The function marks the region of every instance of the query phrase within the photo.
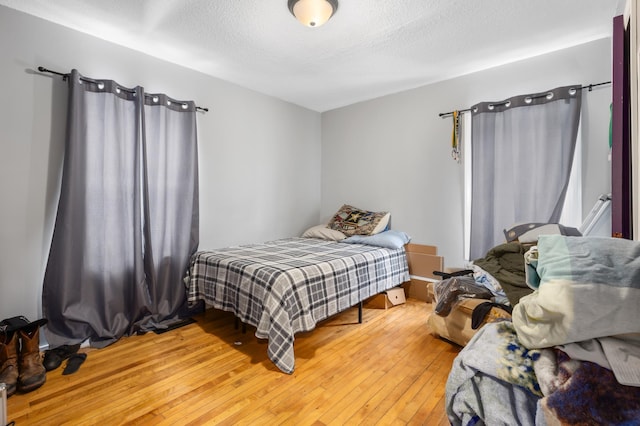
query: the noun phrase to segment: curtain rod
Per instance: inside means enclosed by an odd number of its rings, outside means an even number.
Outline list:
[[[63,77],[63,80],[66,80],[69,75],[68,73],[66,74],[51,70],[41,66],[38,66],[37,70],[40,72],[45,72],[61,76]],[[196,106],[196,110],[207,112],[209,111],[209,109],[205,107]]]
[[[609,84],[612,82],[610,81],[606,81],[608,82],[603,82],[594,84],[590,84],[585,86],[581,86],[580,89],[585,90],[583,89],[588,89],[590,92],[595,87],[603,85]],[[439,113],[439,117],[443,118],[449,116],[453,114],[453,110],[452,112]],[[458,110],[458,113],[463,113],[471,111],[471,107],[466,109]]]

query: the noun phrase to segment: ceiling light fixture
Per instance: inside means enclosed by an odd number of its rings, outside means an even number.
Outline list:
[[[291,13],[304,25],[310,27],[319,27],[328,21],[336,11],[338,6],[338,0],[288,0],[288,6]]]

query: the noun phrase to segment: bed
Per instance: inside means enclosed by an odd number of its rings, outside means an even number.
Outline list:
[[[258,244],[245,245],[210,251],[198,251],[192,258],[188,280],[188,301],[193,304],[202,299],[211,307],[234,313],[239,320],[256,327],[255,337],[268,340],[268,357],[283,372],[292,373],[295,367],[294,344],[295,333],[313,330],[317,323],[344,310],[359,304],[366,299],[409,280],[409,275],[404,246],[400,243],[392,248],[371,244],[369,238],[354,235],[348,243],[319,238],[295,237]]]
[[[540,237],[538,244],[525,254],[526,282],[535,291],[521,298],[513,308],[513,320],[504,320],[486,325],[479,330],[455,359],[446,384],[446,409],[451,425],[639,425],[640,418],[640,243],[621,239],[594,237],[573,237],[549,235]]]

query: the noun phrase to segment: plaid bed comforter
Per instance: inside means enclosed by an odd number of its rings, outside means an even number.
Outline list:
[[[268,356],[278,368],[287,373],[294,372],[295,362],[293,346],[295,333],[312,330],[318,322],[357,304],[367,298],[409,280],[409,274],[404,248],[394,250],[358,244],[350,244],[307,238],[291,238],[266,243],[233,247],[212,251],[203,251],[195,253],[192,260],[188,282],[188,299],[190,303],[203,299],[215,308],[232,312],[242,321],[256,327],[256,337],[268,340]]]

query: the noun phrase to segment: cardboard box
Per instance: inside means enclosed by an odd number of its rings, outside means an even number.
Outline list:
[[[405,247],[410,275],[438,280],[441,278],[433,274],[434,271],[443,271],[444,265],[444,261],[443,257],[437,255],[437,248],[433,246],[414,244],[407,244]]]
[[[433,246],[416,244],[407,244],[405,247],[411,280],[403,284],[407,294],[407,297],[427,302],[431,302],[432,298],[427,289],[429,282],[437,281],[442,278],[433,274],[434,271],[443,271],[444,265],[444,258],[437,255],[437,247]]]
[[[430,255],[437,255],[437,247],[435,246],[417,244],[411,243],[409,243],[405,245],[405,250],[408,252],[425,254]]]
[[[406,301],[404,288],[400,287],[395,288],[391,289],[370,298],[365,302],[365,306],[369,308],[382,309],[387,309],[397,305],[404,304]]]
[[[420,279],[415,278],[411,278],[411,280],[402,284],[405,290],[406,297],[423,301],[427,302],[431,302],[432,300],[431,294],[429,292],[429,286],[430,282]]]

